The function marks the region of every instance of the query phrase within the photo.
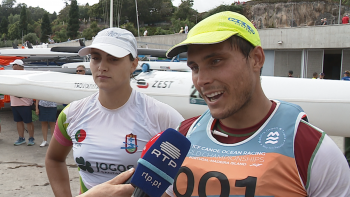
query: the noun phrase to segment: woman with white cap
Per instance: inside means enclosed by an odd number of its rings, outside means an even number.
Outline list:
[[[90,68],[95,82],[99,88],[98,92],[81,100],[72,102],[63,110],[58,118],[54,134],[48,149],[45,162],[48,176],[55,196],[71,196],[68,171],[66,165],[66,157],[73,148],[73,156],[79,168],[80,180],[80,193],[84,193],[89,189],[135,167],[145,144],[156,134],[169,128],[175,128],[183,119],[179,113],[169,106],[132,89],[130,85],[130,79],[138,64],[136,39],[129,31],[118,28],[108,28],[98,33],[91,45],[80,50],[78,54],[82,56],[91,54]],[[122,192],[129,191],[125,196],[130,196],[133,188],[130,184],[120,185]],[[124,196],[120,194],[116,196]]]

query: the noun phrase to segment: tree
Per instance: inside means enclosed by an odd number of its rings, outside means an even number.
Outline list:
[[[41,25],[41,19],[39,24],[39,22],[33,22],[33,24],[28,24],[28,32],[35,33],[37,36],[39,38],[41,34],[40,23]],[[36,30],[40,29],[39,30],[39,31]]]
[[[97,34],[100,30],[101,29],[97,26],[97,22],[95,21],[91,23],[90,28],[85,29],[83,32],[83,37],[88,40],[91,40],[92,38],[93,37],[97,35]]]
[[[41,28],[41,34],[40,41],[43,42],[47,42],[48,38],[48,36],[52,34],[52,31],[50,22],[49,17],[47,13],[45,13],[42,19]]]
[[[72,39],[76,38],[78,35],[78,31],[80,27],[79,22],[79,8],[76,0],[72,0],[69,12],[69,16],[67,30],[67,35]]]
[[[26,35],[28,31],[28,26],[27,13],[26,8],[27,7],[23,6],[20,14],[19,29],[22,35]]]
[[[63,29],[60,29],[60,31],[56,32],[54,37],[52,38],[57,42],[63,42],[68,40],[68,38],[67,33],[65,28],[61,28]]]
[[[50,14],[50,21],[53,21],[57,19],[57,14],[54,10],[53,14]]]
[[[182,3],[180,4],[178,8],[173,15],[173,18],[176,19],[184,20],[193,18],[193,15],[197,15],[199,13],[196,10],[192,9],[193,5],[193,0],[181,0]],[[193,22],[195,22],[194,20]]]
[[[13,7],[16,3],[16,0],[2,0],[0,14],[3,17],[8,17],[9,13],[10,14]]]
[[[25,41],[29,41],[31,43],[35,44],[38,39],[37,35],[34,33],[30,33],[26,35],[23,37],[24,42]]]
[[[7,17],[3,17],[2,21],[1,19],[0,28],[0,32],[1,36],[3,34],[7,34],[8,32],[8,27],[9,23]]]
[[[69,16],[70,7],[71,7],[70,5],[66,5],[66,7],[62,9],[59,13],[58,18],[60,21],[64,21],[65,23],[68,22]]]
[[[30,23],[29,19],[29,15],[31,19],[30,20],[36,21],[41,20],[44,14],[47,13],[48,13],[45,9],[37,7],[33,7],[29,6],[31,7],[27,8],[27,12],[28,22]]]
[[[19,21],[18,21],[14,23],[9,26],[8,31],[8,38],[11,40],[22,38],[21,37],[19,33]]]
[[[89,10],[89,6],[90,7],[88,3],[84,6],[79,6],[79,10],[80,14],[79,12],[80,17],[79,18],[83,20],[86,19],[84,20],[88,20],[89,16],[88,14]]]
[[[13,24],[18,21],[20,20],[20,15],[16,15],[18,14],[14,15],[10,14],[10,16],[8,16],[8,18],[9,24]]]
[[[134,24],[129,22],[129,23],[124,24],[122,27],[123,28],[129,31],[136,37],[138,34],[137,30],[134,26]]]
[[[16,0],[2,0],[2,6],[6,8],[14,8],[12,7],[16,4]]]
[[[210,10],[205,14],[204,15],[203,19],[208,17],[214,14],[225,11],[231,11],[239,13],[243,14],[242,13],[243,7],[242,5],[238,5],[232,4],[230,5],[221,5],[217,7]]]

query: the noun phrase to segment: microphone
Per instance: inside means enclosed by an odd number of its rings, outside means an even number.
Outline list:
[[[164,131],[161,132],[154,136],[148,141],[143,149],[141,155],[141,157],[142,159],[145,154],[154,143]],[[124,184],[131,184],[131,180],[133,176],[131,176],[128,180],[123,183]],[[135,187],[134,184],[133,186]]]
[[[169,128],[162,133],[158,134],[147,143],[143,151],[142,156],[138,161],[138,164],[134,173],[131,179],[131,184],[136,187],[132,197],[143,197],[147,196],[154,197],[161,197],[168,187],[174,182],[174,178],[182,164],[190,148],[191,143],[188,139],[176,130]]]

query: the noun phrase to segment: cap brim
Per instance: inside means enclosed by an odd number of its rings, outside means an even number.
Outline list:
[[[15,64],[21,66],[25,66],[14,62],[12,62],[8,65],[14,65]]]
[[[238,33],[239,32],[229,31],[214,31],[216,32],[211,32],[199,34],[195,36],[193,36],[174,46],[170,49],[168,51],[166,55],[169,58],[173,57],[183,52],[187,52],[187,46],[191,44],[213,44],[222,42],[226,40],[232,36]]]
[[[92,48],[101,50],[115,57],[121,58],[126,56],[131,53],[130,52],[120,47],[113,45],[101,43],[97,44],[93,44],[89,46],[83,48],[78,51],[78,53],[80,56],[84,56],[90,54],[91,54],[91,50]]]

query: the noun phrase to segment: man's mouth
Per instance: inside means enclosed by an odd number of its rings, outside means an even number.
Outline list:
[[[215,92],[208,94],[205,95],[208,99],[210,102],[214,102],[215,101],[219,98],[221,97],[221,95],[225,92],[223,91],[218,91],[216,92]]]

